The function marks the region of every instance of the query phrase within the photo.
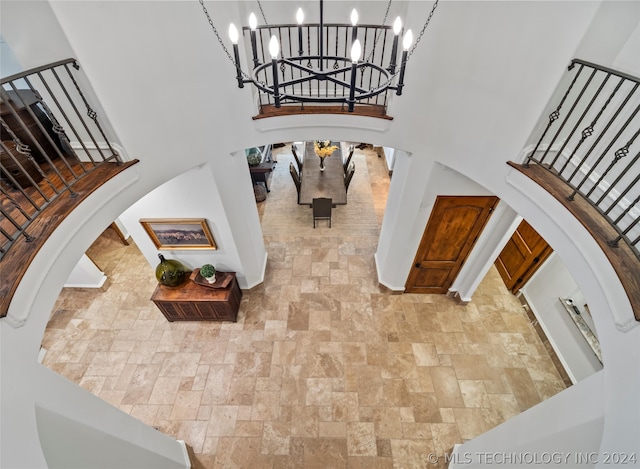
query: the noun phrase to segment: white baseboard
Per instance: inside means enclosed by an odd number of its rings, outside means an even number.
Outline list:
[[[185,459],[185,469],[191,469],[191,463],[186,445],[185,441],[183,440],[176,440],[180,445],[182,449],[183,455]]]
[[[103,274],[99,281],[98,282],[77,284],[68,283],[64,285],[64,288],[86,288],[97,289],[102,288],[107,280],[107,276]]]

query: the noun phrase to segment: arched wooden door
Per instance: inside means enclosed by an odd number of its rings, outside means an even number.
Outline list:
[[[499,199],[493,196],[438,196],[426,227],[411,270],[405,286],[405,291],[409,293],[432,293],[441,294],[446,293],[459,272],[472,247],[485,225]]]

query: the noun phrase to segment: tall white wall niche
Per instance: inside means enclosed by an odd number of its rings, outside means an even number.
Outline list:
[[[585,308],[586,299],[557,253],[553,253],[521,290],[523,294],[558,356],[569,376],[574,383],[582,380],[603,368],[597,334],[591,315],[589,307]],[[593,334],[593,338],[587,333],[586,328]],[[566,303],[570,299],[573,304]],[[575,313],[576,308],[581,314]]]

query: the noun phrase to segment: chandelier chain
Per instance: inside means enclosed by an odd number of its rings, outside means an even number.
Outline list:
[[[409,59],[414,52],[416,48],[421,40],[424,34],[426,29],[430,22],[438,5],[439,0],[435,0],[435,1],[426,21],[419,34],[414,45],[413,45],[411,49],[408,53],[406,61],[408,62]]]
[[[405,61],[405,65],[409,60],[410,58],[423,36],[438,5],[439,0],[435,0],[435,1],[426,21],[422,28],[420,33],[416,40],[415,44],[413,46],[408,52],[407,57]],[[390,86],[395,78],[399,74],[399,70],[396,70],[382,86]]]
[[[369,62],[371,60],[374,53],[376,49],[378,41],[380,37],[379,33],[376,29],[376,32],[374,36],[374,43],[372,48],[369,54],[365,60],[365,62]],[[389,0],[384,17],[382,23],[383,27],[385,25],[388,17],[392,0]]]
[[[212,29],[212,30],[221,46],[224,51],[231,62],[235,66],[233,67],[239,68],[239,64],[237,64],[229,51],[226,47],[215,26],[214,25],[212,20],[204,4],[204,0],[198,0],[201,5],[204,13]],[[252,78],[243,71],[241,71],[244,78],[249,80]]]
[[[420,33],[416,40],[415,44],[413,46],[408,52],[407,57],[405,61],[405,65],[409,60],[410,58],[424,34],[426,29],[428,26],[430,21],[433,16],[436,9],[438,5],[439,0],[435,0],[435,1],[426,21],[422,28]],[[383,83],[383,86],[390,86],[399,73],[399,69],[393,73],[385,83]]]
[[[266,26],[267,25],[269,24],[267,20],[261,3],[260,0],[257,0],[258,5],[263,19]]]
[[[268,31],[270,37],[272,35],[272,31],[271,27],[268,22],[261,3],[260,0],[256,0],[260,10],[265,26],[268,26]],[[282,51],[281,54],[282,56]]]

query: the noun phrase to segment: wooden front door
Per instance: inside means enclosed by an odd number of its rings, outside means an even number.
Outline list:
[[[445,294],[456,277],[478,236],[481,232],[499,199],[493,196],[438,196],[425,230],[412,267],[406,283],[406,292],[413,293],[430,293]]]
[[[523,220],[505,246],[495,262],[495,265],[503,280],[507,288],[514,294],[520,289],[553,251],[543,238],[524,220]]]

